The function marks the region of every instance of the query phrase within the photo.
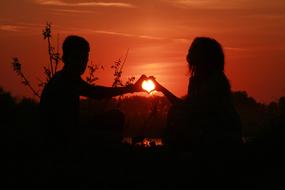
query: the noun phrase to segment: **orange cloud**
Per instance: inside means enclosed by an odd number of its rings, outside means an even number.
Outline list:
[[[35,2],[41,5],[45,5],[62,6],[72,6],[85,7],[89,6],[106,7],[113,7],[130,8],[134,8],[135,6],[129,3],[117,2],[85,2],[71,3],[59,0],[36,0]]]
[[[18,32],[19,32],[26,28],[27,27],[16,25],[12,25],[6,24],[8,25],[2,24],[4,25],[0,25],[0,30],[3,31]]]

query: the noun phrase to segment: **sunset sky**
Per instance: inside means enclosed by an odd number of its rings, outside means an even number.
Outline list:
[[[57,42],[56,38],[58,34],[60,46],[66,36],[72,34],[81,35],[89,41],[91,46],[90,59],[95,64],[104,66],[106,70],[97,72],[99,79],[97,84],[111,86],[113,79],[113,74],[110,68],[114,61],[125,56],[129,48],[129,53],[123,73],[123,79],[133,76],[139,77],[141,74],[154,75],[159,82],[178,96],[186,95],[189,75],[185,58],[192,40],[197,36],[207,36],[215,38],[223,45],[226,58],[226,66],[225,71],[231,82],[233,90],[243,90],[260,102],[269,102],[285,95],[285,0],[145,0],[12,0],[0,0],[0,85],[17,97],[26,96],[32,97],[31,92],[20,83],[20,78],[16,76],[11,66],[12,57],[18,57],[23,65],[23,70],[31,80],[32,84],[36,87],[38,79],[44,79],[43,72],[43,66],[48,65],[47,44],[42,35],[42,31],[47,21],[52,23],[54,37],[53,44]]]

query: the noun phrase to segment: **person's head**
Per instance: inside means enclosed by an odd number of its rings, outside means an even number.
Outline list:
[[[73,35],[66,37],[64,41],[62,46],[63,54],[62,58],[65,67],[70,69],[73,73],[80,75],[82,75],[84,72],[86,68],[88,60],[89,54],[90,49],[88,41],[82,37]]]
[[[193,41],[189,49],[189,51],[187,57],[186,57],[192,76],[195,75],[208,74],[214,71],[224,71],[224,53],[221,44],[214,39],[206,37],[196,37]]]

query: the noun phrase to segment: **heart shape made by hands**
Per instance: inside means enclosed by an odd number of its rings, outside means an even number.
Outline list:
[[[149,80],[144,80],[142,84],[142,88],[145,90],[149,93],[155,89],[155,85],[152,80],[148,79]]]

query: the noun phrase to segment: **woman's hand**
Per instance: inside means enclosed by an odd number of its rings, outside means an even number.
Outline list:
[[[163,90],[162,89],[162,86],[157,82],[154,76],[150,76],[150,77],[147,78],[151,80],[152,80],[153,84],[154,82],[155,88],[154,90],[159,91]]]

